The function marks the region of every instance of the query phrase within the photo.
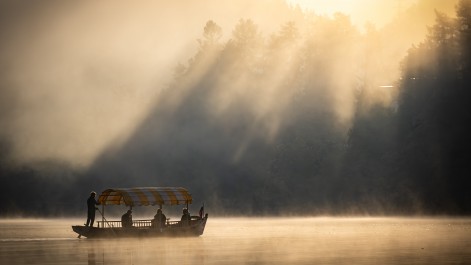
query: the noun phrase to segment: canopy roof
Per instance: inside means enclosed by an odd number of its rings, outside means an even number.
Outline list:
[[[192,203],[192,198],[190,193],[185,188],[179,187],[137,187],[133,188],[120,188],[108,189],[102,192],[98,199],[98,203],[106,205],[116,205],[137,206],[160,205],[166,204],[171,205],[188,204]]]

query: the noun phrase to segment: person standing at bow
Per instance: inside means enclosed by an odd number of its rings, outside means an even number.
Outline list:
[[[90,194],[90,196],[87,200],[87,206],[88,210],[87,215],[87,220],[85,226],[88,226],[93,227],[94,222],[95,218],[95,212],[98,208],[95,206],[100,204],[95,200],[96,194],[96,192],[92,191]]]

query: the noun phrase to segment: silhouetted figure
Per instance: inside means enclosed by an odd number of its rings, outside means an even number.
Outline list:
[[[133,211],[129,210],[124,214],[123,214],[121,218],[122,226],[123,227],[132,227],[132,212]]]
[[[183,214],[181,218],[181,225],[184,226],[188,226],[190,223],[191,217],[189,212],[187,208],[184,208],[183,210]]]
[[[87,200],[87,206],[88,210],[87,215],[87,220],[85,226],[88,226],[93,227],[94,222],[95,218],[95,212],[98,208],[95,206],[100,204],[95,200],[96,194],[97,193],[93,191],[90,193],[90,197]]]
[[[204,203],[203,206],[202,205],[199,211],[199,215],[200,219],[202,219],[204,214]]]
[[[155,215],[153,220],[152,221],[152,226],[157,228],[161,228],[165,227],[166,223],[166,217],[163,213],[161,209],[158,209],[156,215]]]

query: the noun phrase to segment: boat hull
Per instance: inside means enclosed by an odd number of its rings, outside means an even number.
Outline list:
[[[204,231],[208,216],[206,216],[196,221],[192,221],[192,225],[186,226],[172,225],[161,229],[152,227],[132,227],[128,228],[116,227],[118,228],[108,227],[104,228],[100,227],[77,226],[72,226],[73,231],[80,235],[77,237],[96,238],[100,238],[115,237],[119,238],[124,237],[190,237],[196,237],[202,235]]]

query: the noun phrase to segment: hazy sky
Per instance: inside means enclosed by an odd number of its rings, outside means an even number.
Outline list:
[[[28,161],[39,159],[59,159],[85,165],[91,163],[96,156],[111,144],[118,145],[133,133],[134,126],[144,119],[160,89],[166,88],[172,79],[172,71],[178,63],[186,64],[189,58],[195,54],[206,21],[212,19],[222,27],[224,40],[229,38],[234,27],[241,18],[253,19],[265,36],[277,31],[281,24],[297,19],[280,5],[280,1],[269,0],[249,1],[174,1],[170,2],[144,1],[132,4],[126,1],[44,1],[38,2],[1,0],[0,5],[0,108],[0,137],[10,144],[12,155],[19,160]],[[367,19],[380,24],[388,22],[398,11],[410,6],[411,0],[393,1],[357,0],[289,0],[317,13],[329,15],[336,11],[350,14],[352,21],[360,27]]]
[[[373,22],[379,25],[383,25],[388,22],[401,11],[408,7],[415,0],[401,0],[389,1],[367,0],[289,0],[287,1],[293,4],[298,4],[304,9],[313,11],[318,14],[325,14],[330,15],[336,12],[340,12],[350,14],[353,23],[361,27],[367,21]]]
[[[320,15],[331,15],[337,12],[341,12],[349,15],[353,24],[361,28],[367,22],[372,22],[378,26],[382,26],[392,21],[392,19],[409,8],[413,5],[418,3],[418,0],[389,0],[385,1],[371,0],[286,0],[293,5],[298,5],[302,8],[316,13]],[[436,9],[442,12],[453,13],[456,0],[429,0],[420,2],[421,8]]]

